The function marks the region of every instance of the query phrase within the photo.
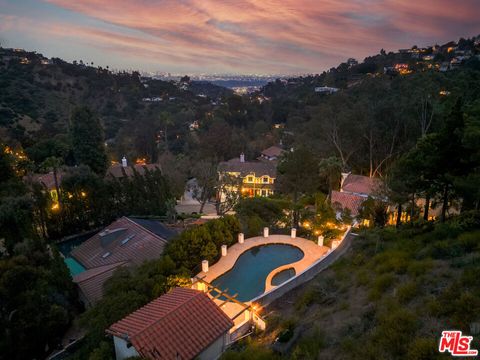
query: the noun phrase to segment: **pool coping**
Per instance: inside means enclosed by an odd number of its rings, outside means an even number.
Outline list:
[[[208,272],[200,272],[197,276],[207,282],[211,282],[220,276],[232,269],[240,256],[246,251],[259,246],[275,244],[282,244],[294,246],[300,249],[304,255],[302,259],[296,262],[283,265],[271,271],[267,276],[265,290],[260,296],[279,286],[272,286],[270,281],[274,274],[286,267],[294,268],[297,275],[301,273],[327,254],[330,248],[318,245],[314,242],[300,237],[293,238],[289,235],[276,235],[274,234],[267,237],[259,236],[246,239],[243,243],[237,243],[229,247],[226,256],[222,256],[219,261],[211,266]],[[244,302],[249,304],[252,300]]]

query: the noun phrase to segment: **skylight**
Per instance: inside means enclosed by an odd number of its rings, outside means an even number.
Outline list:
[[[127,242],[136,236],[133,234],[131,235],[130,235],[126,238],[123,240],[122,239],[121,245],[125,245],[127,243],[129,243]]]

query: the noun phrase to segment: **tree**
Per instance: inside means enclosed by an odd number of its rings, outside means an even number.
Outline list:
[[[164,141],[165,147],[165,152],[169,153],[168,134],[168,127],[174,124],[171,116],[170,113],[163,111],[160,115],[160,123],[163,128]]]
[[[226,173],[222,173],[218,181],[217,186],[217,196],[215,204],[216,211],[218,215],[223,215],[227,213],[235,207],[241,197],[241,190],[242,178],[237,176]]]
[[[288,209],[288,202],[283,200],[260,197],[254,197],[252,198],[242,198],[235,207],[236,214],[241,224],[244,233],[248,236],[257,236],[264,227],[275,227],[285,218],[285,210]]]
[[[319,165],[313,154],[307,148],[301,147],[293,151],[286,153],[280,161],[277,170],[278,174],[277,181],[277,186],[280,191],[291,196],[292,198],[293,211],[292,226],[295,227],[298,225],[299,215],[299,200],[302,195],[314,193],[319,184]]]
[[[48,250],[46,244],[37,239],[20,242],[16,245],[14,255],[0,261],[0,352],[4,358],[14,360],[38,358],[43,358],[53,349],[57,347],[60,340],[72,319],[72,304],[74,296],[74,289],[68,269],[57,251]]]
[[[324,180],[328,190],[328,194],[331,194],[331,190],[338,190],[340,185],[342,168],[342,164],[341,160],[336,157],[328,157],[330,158],[325,158],[320,161],[319,166],[319,172],[320,178]]]
[[[98,118],[88,107],[79,107],[74,110],[71,119],[71,123],[70,134],[74,156],[77,163],[88,165],[95,173],[103,175],[106,171],[108,158],[105,149],[102,127]]]
[[[218,174],[217,169],[218,165],[215,161],[211,160],[201,160],[195,164],[192,170],[192,174],[195,178],[196,181],[192,190],[194,198],[199,201],[200,205],[199,213],[202,213],[205,205],[208,200],[215,196],[218,183]]]

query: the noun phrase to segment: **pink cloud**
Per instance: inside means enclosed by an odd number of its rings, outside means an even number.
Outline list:
[[[424,0],[420,1],[400,0],[250,0],[243,1],[225,0],[148,1],[119,0],[45,0],[55,5],[118,27],[118,31],[77,26],[74,32],[67,30],[64,34],[95,47],[137,57],[141,61],[145,56],[154,57],[158,63],[167,66],[171,64],[202,70],[205,66],[209,68],[243,72],[319,72],[351,56],[361,58],[376,52],[381,48],[391,50],[416,44],[450,40],[462,35],[467,36],[474,35],[473,31],[480,32],[480,11],[477,0]],[[58,26],[67,27],[59,21]]]

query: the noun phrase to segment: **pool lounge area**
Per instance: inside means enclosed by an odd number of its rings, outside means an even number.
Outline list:
[[[219,261],[204,271],[198,274],[197,277],[226,292],[240,301],[247,303],[287,281],[303,271],[327,254],[330,248],[319,245],[311,240],[289,235],[270,235],[265,236],[258,236],[240,241],[228,248],[226,255],[221,257]]]

